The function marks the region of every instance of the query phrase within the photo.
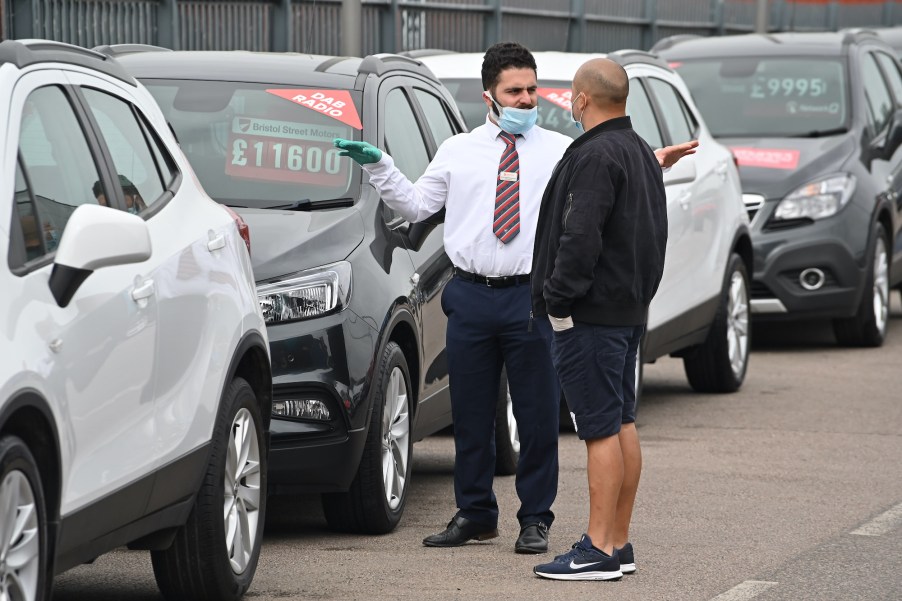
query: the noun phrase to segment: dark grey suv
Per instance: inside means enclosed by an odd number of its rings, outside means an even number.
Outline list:
[[[341,158],[332,138],[365,140],[390,152],[402,172],[414,181],[422,173],[441,142],[465,128],[448,92],[421,62],[392,54],[357,58],[245,52],[175,52],[145,47],[126,46],[107,49],[154,94],[209,196],[239,212],[253,232],[252,260],[258,295],[268,327],[273,368],[273,412],[269,480],[274,492],[322,492],[324,513],[331,527],[339,530],[380,533],[392,530],[400,520],[410,487],[412,443],[451,424],[445,344],[446,319],[440,307],[441,293],[453,267],[444,250],[441,222],[410,224],[387,207],[355,162]],[[498,473],[513,473],[519,443],[508,416],[505,384],[499,394]]]
[[[686,81],[713,135],[732,149],[738,160],[745,201],[750,215],[754,253],[752,303],[753,319],[832,318],[837,341],[851,346],[880,346],[887,333],[890,288],[902,284],[902,68],[892,49],[871,32],[849,31],[837,33],[802,33],[695,38],[688,36],[662,40],[656,47]]]

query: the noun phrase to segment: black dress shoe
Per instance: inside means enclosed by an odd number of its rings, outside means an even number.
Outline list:
[[[522,554],[539,554],[547,552],[548,548],[548,526],[541,522],[526,525],[521,528],[520,534],[515,544],[515,552]]]
[[[458,515],[456,515],[449,523],[445,530],[439,533],[431,535],[423,539],[423,545],[431,547],[453,547],[460,546],[471,540],[482,541],[498,537],[498,528],[473,521]]]

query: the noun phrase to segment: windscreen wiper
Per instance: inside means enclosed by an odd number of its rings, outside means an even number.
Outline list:
[[[302,199],[286,204],[268,206],[263,208],[270,210],[282,210],[305,211],[335,208],[354,206],[354,199],[350,198],[333,199],[313,201],[309,199]]]
[[[793,135],[790,137],[805,138],[813,138],[829,136],[847,133],[849,129],[843,127],[824,130],[814,130],[807,132]]]

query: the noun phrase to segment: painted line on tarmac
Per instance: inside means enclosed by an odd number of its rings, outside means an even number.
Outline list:
[[[850,533],[854,535],[867,536],[882,536],[902,526],[902,503],[900,503]]]
[[[748,580],[719,595],[710,601],[748,601],[752,599],[770,588],[777,585],[778,582]]]

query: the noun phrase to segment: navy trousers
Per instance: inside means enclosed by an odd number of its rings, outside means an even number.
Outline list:
[[[517,421],[521,447],[516,476],[516,488],[521,504],[517,516],[521,526],[540,521],[550,526],[555,517],[550,508],[556,496],[558,476],[558,432],[560,392],[550,353],[551,327],[547,319],[532,320],[529,283],[503,288],[496,288],[454,277],[443,291],[442,307],[448,318],[446,339],[456,454],[454,478],[456,504],[462,517],[490,526],[497,526],[498,506],[492,487],[495,463],[494,429],[501,370],[506,367],[514,415]]]

